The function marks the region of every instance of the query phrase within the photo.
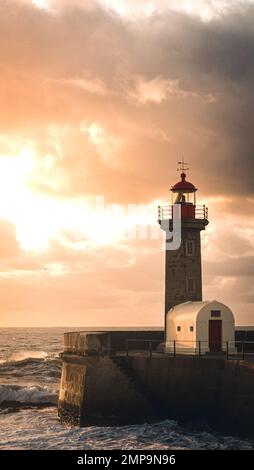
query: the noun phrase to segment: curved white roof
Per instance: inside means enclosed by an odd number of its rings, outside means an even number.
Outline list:
[[[229,311],[233,315],[229,307],[218,301],[215,300],[211,301],[198,301],[194,302],[190,301],[180,304],[174,307],[167,312],[171,320],[175,319],[179,319],[183,320],[188,319],[197,320],[198,315],[202,310],[206,310],[207,305],[209,310],[225,310]]]

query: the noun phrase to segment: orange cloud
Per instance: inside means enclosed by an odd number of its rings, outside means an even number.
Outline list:
[[[195,2],[189,2],[191,9],[186,12],[182,2],[155,2],[135,3],[136,8],[145,15],[134,15],[134,2],[30,1],[9,0],[0,2],[0,221],[0,256],[1,270],[0,285],[2,325],[53,324],[97,325],[162,324],[163,300],[163,256],[161,240],[127,240],[124,235],[127,226],[135,227],[136,220],[112,214],[95,214],[93,205],[96,196],[103,195],[107,204],[152,203],[156,200],[167,198],[169,188],[176,178],[176,162],[183,153],[190,162],[192,179],[199,189],[198,198],[210,206],[210,226],[203,238],[204,254],[205,296],[210,298],[218,297],[231,303],[239,321],[251,322],[253,234],[253,150],[252,128],[253,100],[252,86],[254,69],[252,48],[254,9],[249,3],[239,9],[236,2],[221,16],[219,4],[207,13],[204,2],[199,2],[203,16],[195,14]],[[214,255],[221,258],[221,263],[214,263]]]

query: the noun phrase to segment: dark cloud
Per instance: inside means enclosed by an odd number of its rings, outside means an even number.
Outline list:
[[[253,194],[253,149],[252,138],[254,97],[253,92],[254,8],[248,4],[228,9],[226,14],[205,23],[200,19],[183,13],[171,12],[156,15],[138,22],[123,21],[116,15],[98,7],[85,10],[76,7],[65,9],[54,15],[42,10],[12,1],[3,1],[0,6],[1,101],[0,121],[3,127],[13,127],[36,139],[40,128],[50,123],[78,125],[81,120],[98,121],[110,132],[126,139],[130,143],[118,151],[118,167],[114,169],[94,155],[89,180],[97,192],[97,183],[104,185],[103,191],[110,193],[104,181],[109,180],[111,187],[121,180],[122,191],[116,191],[116,198],[128,199],[125,187],[129,186],[132,174],[137,199],[157,197],[159,189],[168,186],[175,177],[175,163],[179,155],[184,153],[191,164],[196,181],[204,193],[223,193],[247,195]],[[141,105],[127,99],[133,89],[137,75],[147,82],[156,78],[178,82],[179,92],[168,94],[161,104],[151,101]],[[70,191],[93,191],[86,180],[83,185],[76,182],[75,169],[83,155],[74,152],[63,159],[59,171],[68,172]],[[76,79],[100,79],[110,91],[102,96],[62,81]],[[71,157],[74,174],[67,163]],[[155,128],[159,131],[155,140],[152,136]],[[169,136],[167,141],[162,137],[163,133]],[[79,142],[83,137],[77,136]]]
[[[49,196],[70,197],[104,194],[107,202],[123,203],[148,201],[168,196],[168,189],[177,177],[176,162],[183,153],[191,166],[190,178],[199,188],[199,197],[220,196],[224,198],[216,208],[211,217],[211,225],[223,228],[215,235],[208,234],[208,243],[215,256],[224,256],[223,261],[204,263],[206,295],[245,305],[253,300],[251,281],[253,274],[252,244],[250,238],[242,239],[238,232],[229,236],[224,221],[225,213],[231,217],[231,226],[240,224],[250,230],[253,217],[253,118],[254,96],[253,88],[254,70],[254,7],[247,4],[227,9],[226,13],[207,22],[186,13],[159,11],[152,17],[129,21],[97,6],[85,9],[72,6],[54,14],[14,0],[3,0],[0,4],[0,131],[8,136],[11,144],[18,137],[21,142],[32,141],[38,154],[39,171],[30,182],[30,187]],[[75,321],[79,322],[85,310],[84,324],[93,319],[94,312],[102,319],[107,318],[104,311],[110,311],[116,325],[120,312],[123,317],[141,315],[141,325],[147,317],[153,324],[163,310],[163,254],[145,244],[147,251],[142,253],[140,245],[131,246],[131,254],[112,248],[107,252],[84,254],[69,251],[56,244],[46,255],[34,257],[21,253],[12,227],[4,225],[0,230],[2,236],[3,256],[8,255],[8,260],[1,261],[2,271],[17,271],[17,280],[1,280],[0,289],[5,311],[50,311],[45,319],[47,323],[53,311],[60,320],[62,310],[75,312]],[[50,273],[50,263],[62,263],[67,270],[66,276],[55,278]],[[52,166],[43,166],[43,157],[50,152],[53,160]],[[26,281],[18,279],[21,272],[27,270]],[[7,154],[5,141],[0,153]],[[17,299],[11,294],[15,285]],[[109,264],[114,258],[115,267]]]
[[[211,262],[207,263],[206,270],[206,275],[215,274],[219,276],[226,277],[254,277],[254,256],[245,257],[241,257],[228,259],[224,261]]]

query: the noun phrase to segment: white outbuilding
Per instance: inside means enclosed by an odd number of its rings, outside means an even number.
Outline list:
[[[215,300],[213,301],[200,301],[194,302],[190,301],[177,305],[168,311],[166,319],[166,351],[170,352],[174,351],[182,353],[196,354],[209,352],[214,353],[227,350],[231,352],[235,351],[235,323],[234,316],[230,308],[226,305]]]

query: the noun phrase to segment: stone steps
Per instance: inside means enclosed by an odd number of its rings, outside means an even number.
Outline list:
[[[150,419],[156,419],[160,418],[165,415],[165,409],[163,415],[163,408],[164,408],[158,400],[158,397],[153,394],[142,381],[138,375],[129,363],[127,357],[119,357],[115,356],[111,358],[114,363],[121,371],[127,378],[128,380],[137,391],[141,394],[143,398],[148,404],[151,409],[151,414]]]

